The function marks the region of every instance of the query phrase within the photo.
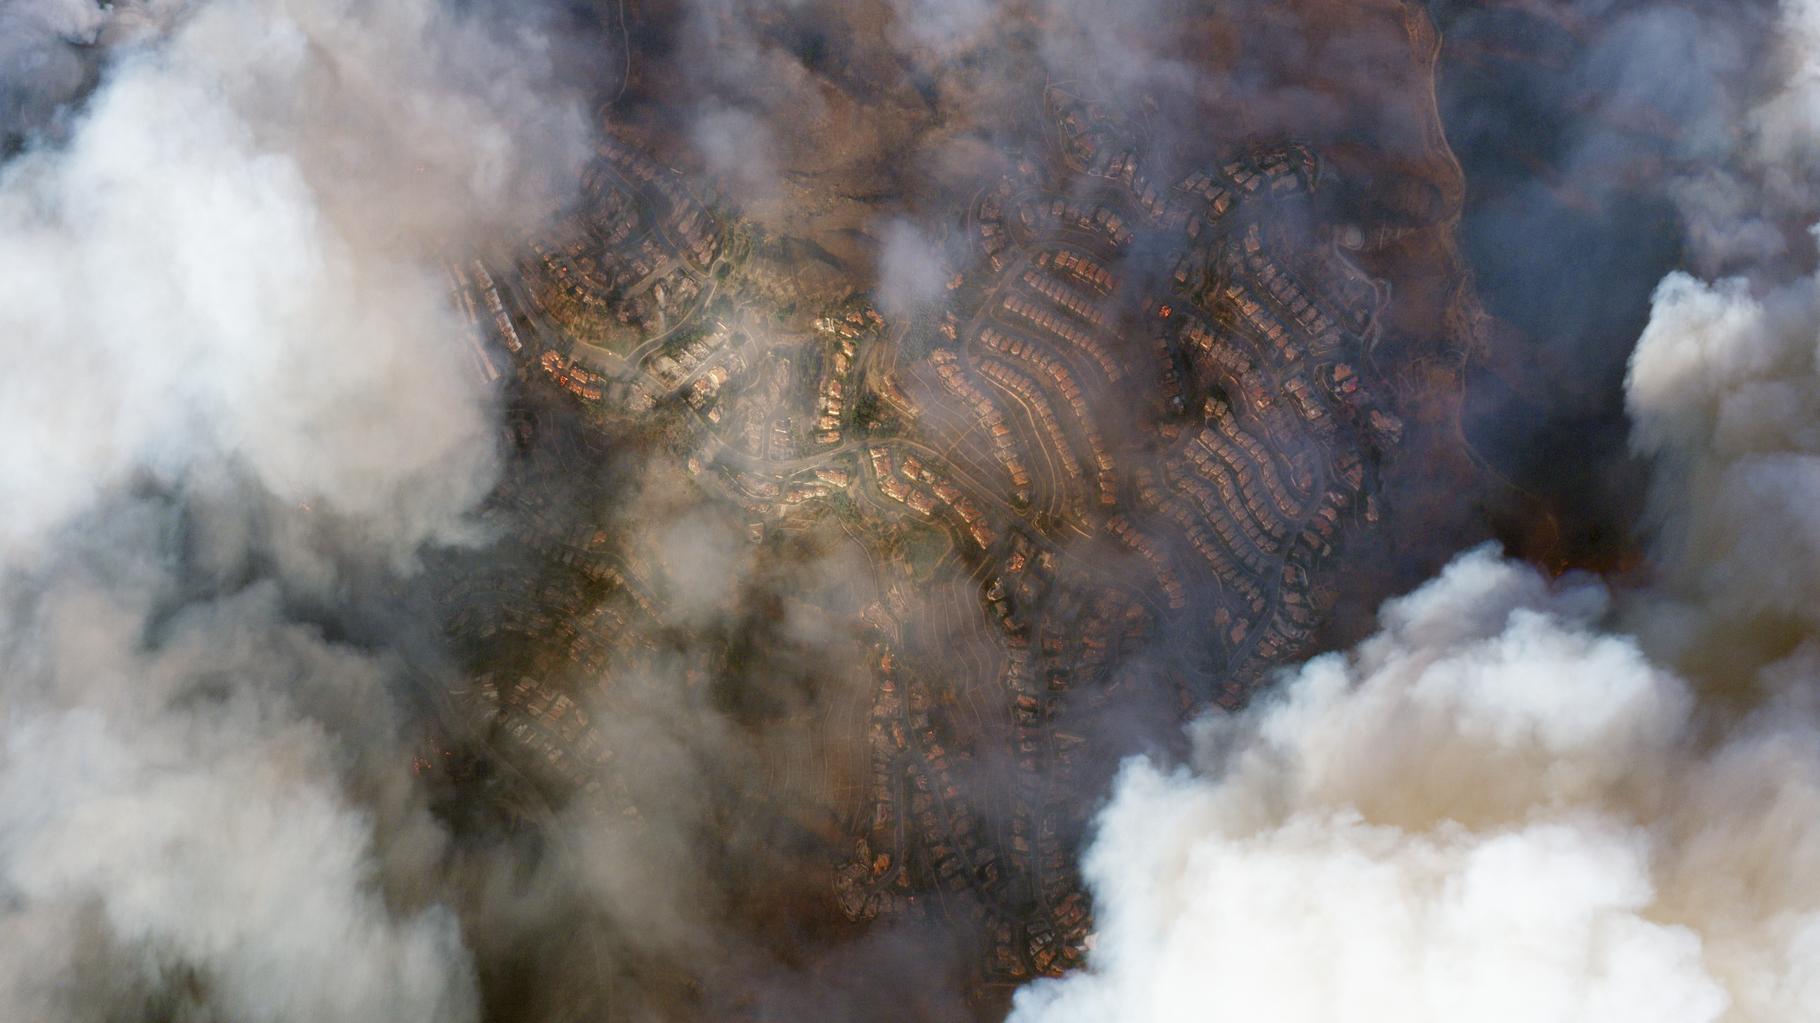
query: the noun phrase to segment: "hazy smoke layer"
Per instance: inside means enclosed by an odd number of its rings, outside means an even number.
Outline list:
[[[1284,678],[1277,698],[1240,717],[1199,723],[1194,764],[1173,771],[1142,760],[1126,765],[1085,866],[1103,925],[1088,973],[1021,991],[1013,1018],[1021,1023],[1202,1018],[1771,1021],[1812,1018],[1820,1009],[1820,545],[1819,286],[1774,239],[1789,216],[1813,217],[1807,195],[1816,4],[1786,3],[1779,83],[1753,102],[1737,147],[1711,162],[1679,198],[1694,229],[1696,265],[1747,267],[1751,275],[1708,283],[1679,272],[1662,281],[1626,383],[1634,446],[1657,464],[1655,588],[1615,594],[1589,581],[1555,584],[1484,549],[1463,556],[1435,581],[1382,609],[1380,632],[1347,654],[1316,659]]]
[[[246,0],[95,8],[72,2],[0,5],[0,102],[65,119],[68,131],[0,166],[0,499],[0,993],[6,1017],[41,1021],[175,1019],[402,1021],[475,1019],[474,975],[453,914],[424,893],[442,839],[412,788],[391,697],[400,672],[394,659],[333,641],[293,612],[300,594],[327,620],[347,569],[404,564],[418,544],[466,536],[465,514],[494,478],[491,396],[465,367],[436,255],[536,223],[587,148],[575,99],[553,86],[544,43],[513,21],[450,13],[429,0],[374,5],[332,0]],[[51,108],[76,97],[63,42],[96,43],[109,66],[81,110]]]

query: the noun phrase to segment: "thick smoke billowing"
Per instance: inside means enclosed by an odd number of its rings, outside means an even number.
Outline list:
[[[473,25],[442,26],[431,5],[388,6],[382,15],[333,6],[234,3],[205,6],[187,14],[172,37],[124,50],[67,145],[26,154],[9,166],[0,203],[0,325],[8,339],[8,372],[0,393],[10,438],[3,452],[8,548],[30,545],[127,474],[143,469],[173,477],[201,459],[233,460],[281,502],[322,502],[327,511],[363,516],[404,544],[447,532],[491,478],[484,393],[447,349],[456,323],[435,268],[436,247],[465,245],[547,208],[580,153],[581,123],[575,107],[539,96],[521,74],[491,75],[507,60]]]
[[[1814,1017],[1820,1002],[1820,635],[1815,626],[1820,324],[1814,281],[1779,239],[1784,216],[1812,216],[1804,126],[1812,116],[1811,3],[1784,4],[1780,82],[1756,101],[1719,98],[1748,110],[1746,133],[1690,180],[1727,185],[1679,196],[1696,231],[1694,262],[1744,273],[1711,282],[1677,271],[1659,285],[1625,385],[1634,448],[1657,467],[1651,506],[1658,532],[1652,588],[1614,591],[1588,580],[1552,582],[1485,549],[1462,556],[1435,581],[1382,609],[1380,631],[1348,653],[1319,658],[1282,678],[1279,695],[1240,718],[1196,725],[1194,763],[1172,771],[1143,760],[1127,764],[1085,864],[1103,925],[1088,973],[1021,991],[1014,1021],[1167,1020],[1226,1015],[1276,1019],[1593,1019],[1774,1021]]]
[[[1320,658],[1283,680],[1283,696],[1243,718],[1209,720],[1198,727],[1196,768],[1169,772],[1140,761],[1127,766],[1085,868],[1101,901],[1099,943],[1090,973],[1024,992],[1013,1020],[1170,1020],[1230,1015],[1287,1020],[1788,1020],[1820,1010],[1820,730],[1791,706],[1812,681],[1810,651],[1775,672],[1790,692],[1713,745],[1702,734],[1691,685],[1646,657],[1635,640],[1602,631],[1611,599],[1597,583],[1551,585],[1536,573],[1483,549],[1463,557],[1433,583],[1383,608],[1383,631],[1349,654]]]
[[[445,841],[413,787],[395,701],[403,674],[398,658],[336,641],[297,610],[328,622],[349,575],[406,566],[419,545],[478,536],[466,517],[495,475],[492,396],[464,363],[438,257],[535,224],[562,198],[588,145],[583,109],[551,76],[551,51],[525,17],[459,14],[427,0],[371,5],[321,0],[247,0],[103,7],[57,0],[0,6],[0,128],[26,137],[53,121],[61,125],[0,169],[0,497],[8,508],[0,539],[0,1004],[16,1019],[473,1020],[479,1012],[473,967],[453,912],[425,886]],[[87,95],[74,44],[99,78]]]

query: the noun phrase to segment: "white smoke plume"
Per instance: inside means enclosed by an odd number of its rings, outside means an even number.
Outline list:
[[[1463,555],[1436,580],[1381,609],[1379,632],[1349,652],[1319,658],[1282,677],[1276,694],[1240,716],[1197,723],[1193,763],[1173,769],[1140,759],[1125,766],[1084,863],[1101,926],[1087,971],[1020,991],[1014,1023],[1252,1018],[1278,1020],[1646,1020],[1768,1023],[1820,1016],[1820,618],[1820,285],[1773,244],[1739,245],[1776,232],[1762,221],[1815,205],[1795,187],[1810,175],[1815,3],[1783,4],[1782,84],[1754,102],[1738,147],[1704,175],[1726,189],[1685,194],[1697,266],[1748,266],[1750,275],[1709,282],[1678,272],[1662,281],[1626,380],[1633,446],[1658,467],[1652,506],[1659,535],[1649,587],[1615,591],[1591,580],[1550,581],[1486,548]]]
[[[573,167],[583,135],[575,108],[536,95],[533,75],[514,73],[477,25],[444,21],[433,4],[360,5],[225,0],[186,12],[174,36],[124,52],[67,146],[31,153],[8,166],[0,193],[0,327],[8,370],[0,389],[7,443],[0,447],[0,490],[10,511],[0,541],[10,551],[31,545],[101,491],[137,469],[175,475],[202,458],[233,458],[277,498],[362,516],[403,542],[446,533],[492,477],[483,388],[448,351],[459,330],[434,265],[435,247],[467,244],[548,207],[556,180],[543,169]],[[504,46],[528,61],[537,51]]]
[[[528,19],[426,1],[226,0],[114,6],[16,0],[0,6],[0,24],[32,27],[0,43],[0,94],[59,104],[64,132],[31,143],[0,172],[0,581],[0,1016],[46,1022],[159,1019],[454,1021],[478,1018],[475,971],[454,914],[427,883],[445,843],[413,786],[393,700],[403,672],[395,657],[347,645],[294,618],[295,599],[333,603],[343,567],[407,566],[420,545],[474,537],[467,515],[495,476],[493,396],[468,366],[438,258],[531,228],[559,202],[589,144],[580,100],[553,78],[549,45]],[[59,62],[19,57],[15,40],[55,56],[57,40],[94,47],[99,83],[84,96]]]
[[[1656,291],[1651,320],[1633,356],[1627,398],[1634,425],[1633,446],[1659,459],[1659,505],[1668,529],[1665,565],[1703,598],[1709,614],[1796,616],[1809,626],[1815,623],[1814,580],[1820,577],[1820,533],[1816,533],[1815,498],[1820,495],[1820,377],[1815,376],[1817,326],[1820,322],[1820,286],[1811,278],[1757,292],[1742,278],[1709,284],[1679,272],[1666,279]]]
[[[957,262],[946,252],[940,239],[933,237],[909,221],[898,219],[886,223],[881,232],[877,272],[878,285],[876,296],[882,310],[891,317],[908,317],[927,308],[945,294],[945,287]]]
[[[1645,656],[1635,640],[1601,630],[1611,602],[1597,583],[1551,586],[1535,572],[1483,549],[1461,557],[1435,582],[1383,608],[1383,631],[1349,654],[1316,659],[1282,682],[1282,697],[1239,719],[1212,719],[1197,726],[1195,767],[1170,772],[1142,760],[1126,766],[1084,869],[1099,899],[1101,929],[1088,973],[1022,991],[1013,1021],[1153,1021],[1232,1017],[1280,1020],[1795,1020],[1820,1010],[1820,731],[1779,703],[1712,744],[1703,736],[1691,685]],[[1775,670],[1811,686],[1815,657],[1810,649]]]

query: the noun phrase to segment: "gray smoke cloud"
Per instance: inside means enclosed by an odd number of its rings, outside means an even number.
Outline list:
[[[0,9],[0,128],[34,139],[0,171],[0,497],[9,509],[0,539],[0,994],[10,1017],[47,1021],[177,1019],[476,1020],[476,970],[454,910],[433,883],[449,848],[411,778],[403,660],[338,633],[333,609],[357,576],[409,569],[421,546],[483,537],[468,515],[496,476],[493,394],[466,362],[438,257],[534,228],[564,199],[590,143],[582,98],[555,79],[556,56],[533,11],[507,17],[420,0],[376,6],[328,0],[219,0],[186,4],[9,3]],[[70,60],[98,68],[92,92]]]
[[[1751,218],[1813,217],[1812,199],[1788,184],[1806,179],[1815,4],[1788,2],[1770,87],[1722,101],[1743,111],[1750,129],[1698,173],[1736,187],[1687,215],[1715,217],[1689,260],[1746,273],[1710,281],[1679,271],[1662,280],[1630,363],[1625,389],[1634,449],[1656,465],[1654,573],[1649,587],[1614,590],[1589,579],[1550,580],[1485,548],[1463,555],[1434,581],[1381,609],[1379,632],[1348,652],[1316,659],[1282,676],[1276,696],[1245,714],[1196,724],[1192,762],[1176,769],[1142,759],[1126,764],[1085,863],[1102,927],[1087,972],[1020,991],[1013,1021],[1171,1020],[1230,1014],[1275,1019],[1490,1019],[1764,1021],[1808,1018],[1820,1009],[1820,700],[1814,549],[1819,316],[1810,258],[1773,244],[1739,247],[1736,197],[1743,189]]]
[[[936,59],[950,58],[982,40],[1001,12],[999,5],[983,0],[892,0],[891,7],[896,44],[907,51],[925,50]]]
[[[1554,520],[1538,526],[1533,505],[1512,517],[1529,520],[1504,531],[1522,554],[1556,563],[1611,565],[1626,557],[1616,549],[1640,513],[1647,467],[1626,448],[1623,381],[1628,355],[1649,315],[1651,290],[1670,269],[1684,265],[1704,275],[1726,273],[1726,264],[1788,250],[1789,240],[1763,205],[1765,193],[1740,174],[1748,105],[1774,71],[1774,2],[1668,4],[1639,0],[1516,5],[1436,0],[1429,7],[1445,37],[1439,95],[1451,145],[1465,169],[1469,186],[1458,238],[1476,272],[1475,288],[1501,334],[1474,365],[1464,430],[1475,450],[1518,488],[1538,497]]]
[[[75,553],[82,567],[58,572],[10,610],[3,655],[9,702],[0,735],[0,866],[7,954],[0,956],[0,995],[21,1018],[48,1020],[175,1018],[414,1020],[475,1018],[475,990],[454,915],[447,907],[388,901],[382,880],[389,872],[420,872],[440,837],[411,792],[397,756],[387,686],[398,665],[325,640],[318,631],[287,621],[278,588],[269,582],[183,608],[167,621],[149,621],[148,608],[172,600],[161,516],[143,507],[112,511],[130,522],[103,527],[105,546]]]
[[[0,146],[18,146],[26,136],[49,127],[60,105],[80,91],[91,69],[83,51],[97,43],[106,16],[100,7],[85,0],[10,0],[0,6]]]

